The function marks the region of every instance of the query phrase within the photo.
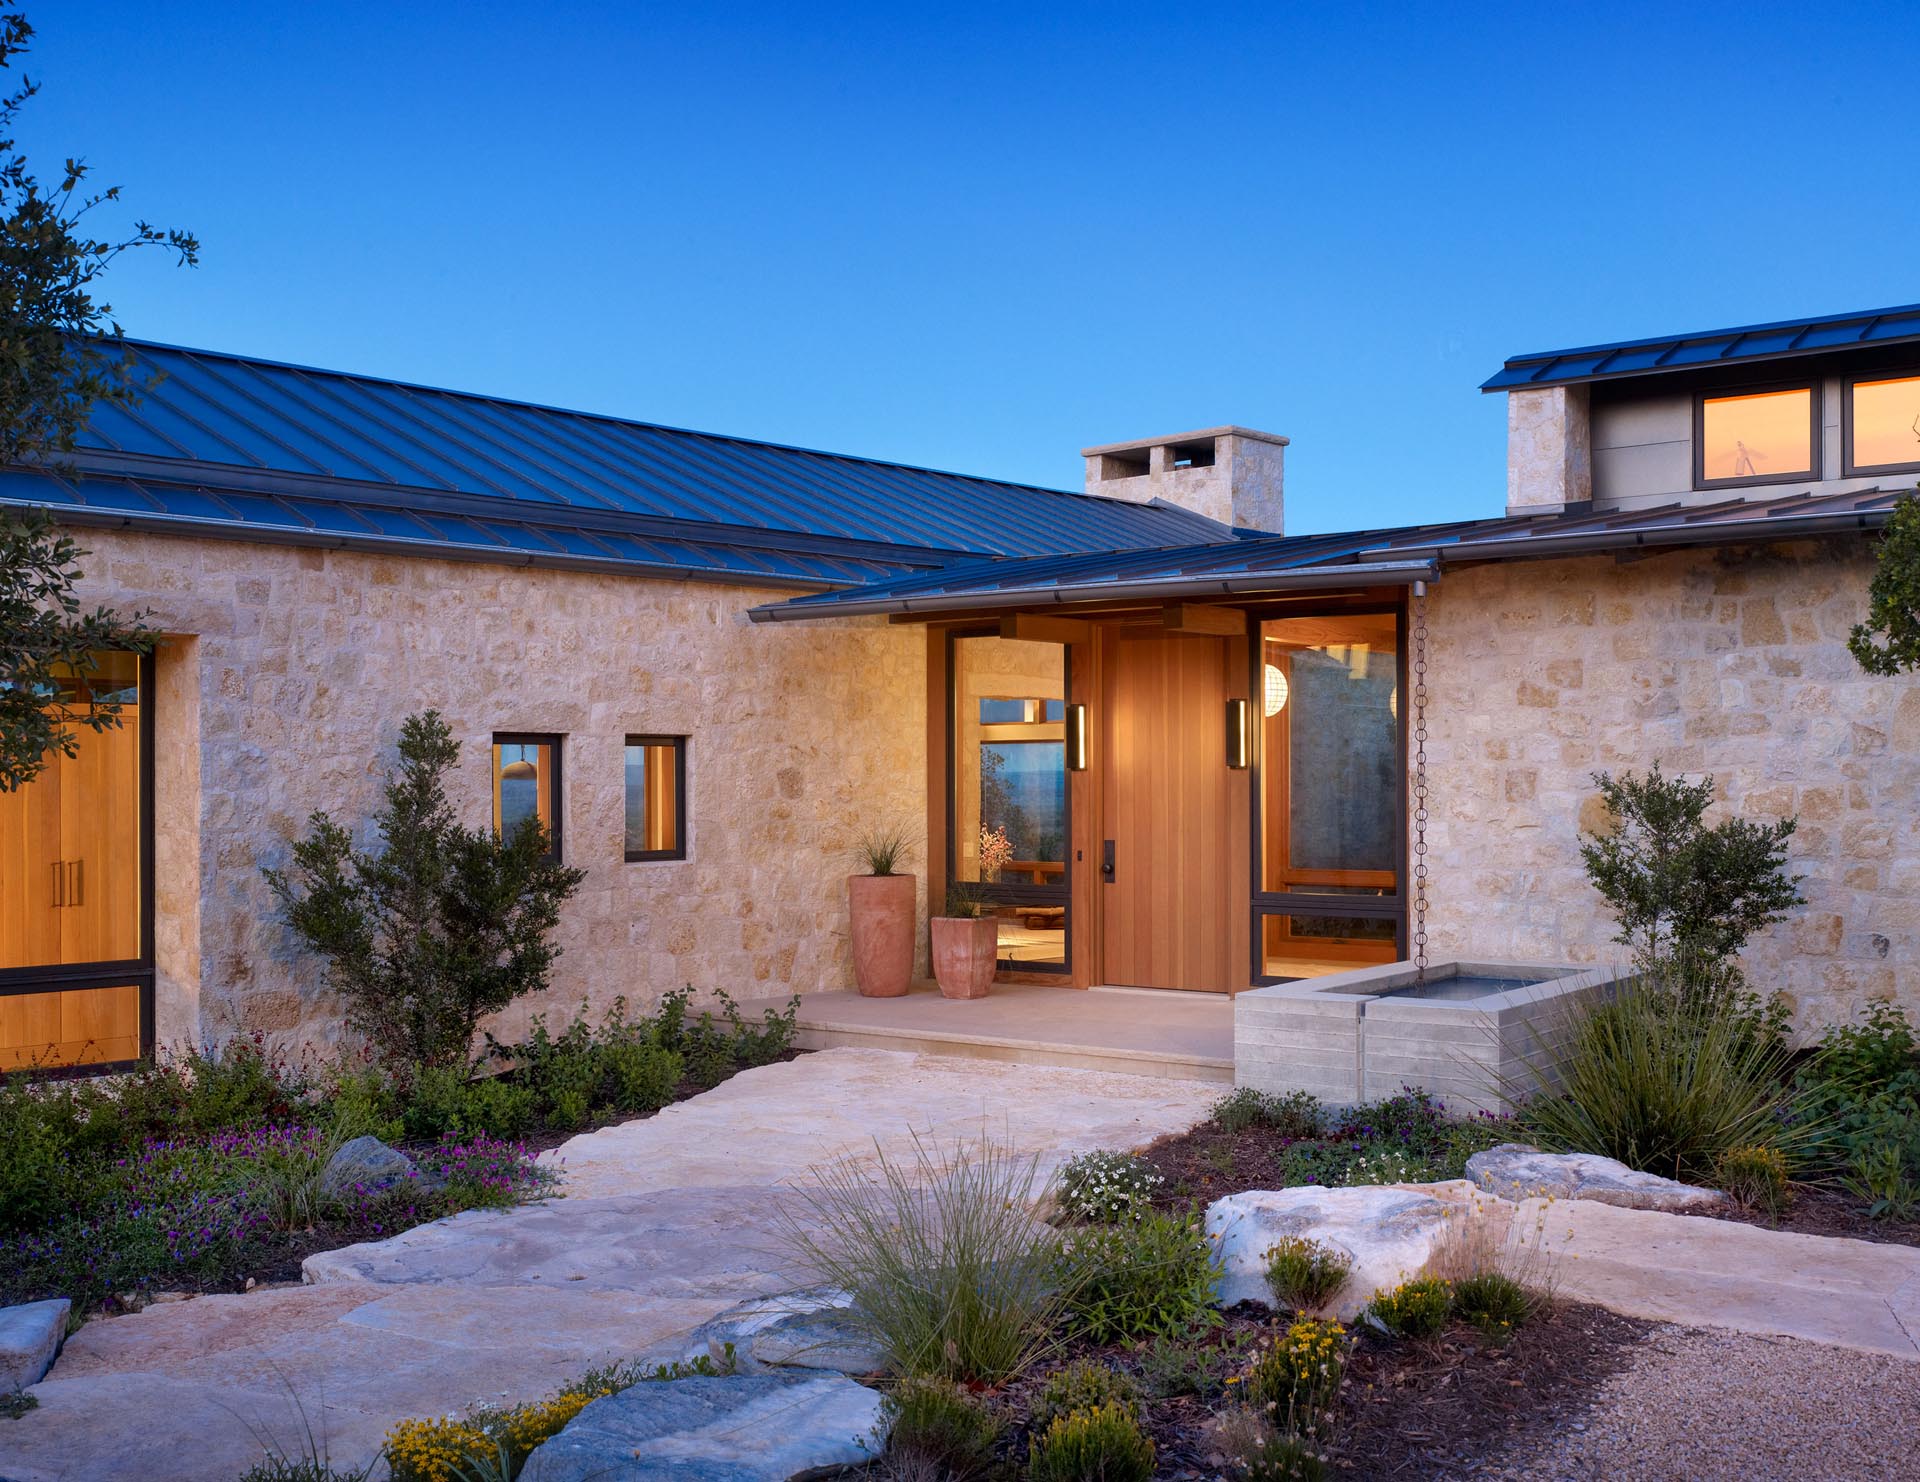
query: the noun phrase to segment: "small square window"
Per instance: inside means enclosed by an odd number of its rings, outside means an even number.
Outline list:
[[[628,736],[625,747],[625,858],[628,862],[685,858],[685,737]]]
[[[1848,388],[1846,474],[1850,475],[1880,472],[1920,470],[1920,376],[1852,381]]]
[[[557,863],[561,858],[560,763],[561,737],[554,735],[496,734],[493,739],[492,756],[494,827],[505,838],[531,818],[536,819],[547,835],[547,856]]]
[[[1815,476],[1815,451],[1818,446],[1817,401],[1810,385],[1720,396],[1702,396],[1696,404],[1696,485],[1701,487],[1771,482]]]

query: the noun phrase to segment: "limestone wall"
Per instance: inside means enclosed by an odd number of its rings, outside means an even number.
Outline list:
[[[1756,986],[1785,992],[1803,1030],[1848,1017],[1870,999],[1893,997],[1920,1011],[1920,679],[1876,679],[1858,670],[1843,641],[1864,612],[1873,557],[1864,541],[1855,539],[1744,550],[1497,564],[1451,572],[1431,588],[1431,884],[1433,959],[1456,956],[1609,962],[1624,954],[1577,857],[1579,827],[1602,816],[1590,773],[1644,768],[1657,757],[1667,770],[1716,775],[1725,807],[1757,819],[1798,814],[1792,861],[1810,905],[1752,943],[1746,961]]]
[[[464,747],[452,789],[470,824],[491,820],[489,739],[496,730],[562,733],[566,861],[589,870],[559,932],[564,949],[548,1007],[566,1015],[584,996],[600,1007],[622,994],[639,1005],[682,983],[748,997],[851,984],[843,884],[850,836],[867,816],[925,817],[925,635],[876,620],[755,627],[743,614],[776,591],[118,532],[81,531],[85,598],[153,610],[155,624],[176,635],[160,656],[157,792],[158,1018],[162,1039],[260,1029],[287,1040],[334,1038],[339,1020],[315,962],[294,952],[259,870],[282,861],[314,808],[359,825],[375,806],[401,718],[429,705],[443,711]],[[627,733],[688,735],[688,859],[624,863],[622,746]],[[527,1003],[500,1026],[512,1032],[541,1004]]]

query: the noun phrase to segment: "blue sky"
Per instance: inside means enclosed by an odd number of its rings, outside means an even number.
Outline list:
[[[1503,405],[1474,389],[1511,352],[1920,300],[1920,177],[1910,64],[1920,43],[1920,6],[942,6],[933,7],[34,3],[39,36],[27,70],[45,86],[24,117],[20,141],[47,174],[62,154],[84,154],[136,213],[201,234],[201,269],[124,259],[108,295],[131,334],[1073,488],[1082,445],[1233,421],[1289,434],[1287,528],[1305,532],[1498,512],[1504,495]]]

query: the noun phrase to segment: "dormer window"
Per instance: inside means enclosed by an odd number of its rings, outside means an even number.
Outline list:
[[[1817,477],[1815,450],[1819,447],[1818,398],[1811,384],[1731,394],[1702,394],[1696,399],[1694,424],[1695,488],[1779,482]]]
[[[1920,375],[1894,378],[1852,381],[1847,385],[1845,407],[1845,476],[1920,470]]]

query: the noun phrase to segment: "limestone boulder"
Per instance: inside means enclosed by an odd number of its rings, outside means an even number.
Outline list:
[[[623,1482],[783,1482],[865,1462],[884,1447],[885,1422],[881,1395],[842,1376],[756,1374],[641,1383],[590,1404],[554,1438],[535,1450],[522,1476],[524,1482],[581,1482],[618,1477]]]
[[[771,1369],[810,1369],[862,1376],[880,1371],[886,1364],[885,1350],[851,1318],[852,1295],[836,1288],[818,1287],[738,1303],[693,1333],[687,1358],[705,1356],[721,1363],[730,1344],[739,1372],[756,1373]]]
[[[1515,1202],[1527,1198],[1581,1199],[1625,1208],[1679,1213],[1709,1210],[1724,1204],[1728,1197],[1722,1192],[1637,1171],[1613,1159],[1591,1154],[1550,1154],[1525,1144],[1505,1144],[1471,1156],[1466,1165],[1466,1176],[1482,1190]]]
[[[384,1188],[408,1179],[420,1178],[420,1170],[411,1158],[374,1137],[367,1135],[355,1138],[342,1145],[331,1157],[322,1175],[322,1193],[328,1197],[341,1197],[356,1187],[372,1190]]]
[[[1463,1212],[1471,1190],[1463,1181],[1420,1186],[1297,1187],[1278,1191],[1247,1191],[1215,1201],[1207,1210],[1205,1228],[1214,1245],[1219,1270],[1215,1290],[1222,1306],[1250,1300],[1270,1307],[1276,1304],[1265,1277],[1267,1252],[1284,1237],[1315,1239],[1344,1253],[1352,1263],[1349,1278],[1324,1309],[1342,1321],[1355,1317],[1375,1293],[1420,1273],[1434,1255],[1450,1220]]]
[[[0,1394],[12,1393],[37,1383],[47,1372],[58,1352],[65,1334],[70,1305],[65,1297],[0,1308]]]

